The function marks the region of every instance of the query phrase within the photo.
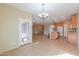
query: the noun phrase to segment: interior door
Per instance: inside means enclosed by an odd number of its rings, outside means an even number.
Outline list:
[[[19,19],[19,45],[21,45],[25,44],[30,43],[30,39],[31,41],[30,36],[31,38],[30,33],[31,35],[29,28],[30,30],[30,25],[31,25],[30,21],[29,21],[25,19]]]

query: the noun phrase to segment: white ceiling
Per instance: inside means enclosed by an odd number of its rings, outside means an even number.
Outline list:
[[[32,13],[33,17],[33,23],[53,23],[54,21],[58,22],[59,21],[63,21],[64,19],[69,20],[72,14],[78,13],[77,12],[77,8],[78,10],[79,4],[77,3],[45,3],[45,11],[48,12],[49,16],[48,17],[45,21],[43,21],[38,17],[38,13],[42,12],[42,7],[41,3],[9,3],[8,5],[12,6],[13,7],[17,8],[24,11],[28,11],[28,12]]]

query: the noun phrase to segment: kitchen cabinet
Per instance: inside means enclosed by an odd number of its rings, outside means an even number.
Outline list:
[[[77,42],[77,33],[75,32],[68,32],[68,42],[76,44]]]
[[[72,28],[77,28],[77,15],[73,15],[71,19]]]

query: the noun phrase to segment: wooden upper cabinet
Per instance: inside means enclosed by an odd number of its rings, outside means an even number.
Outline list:
[[[72,28],[76,28],[77,26],[77,16],[75,15],[73,15],[71,20]]]

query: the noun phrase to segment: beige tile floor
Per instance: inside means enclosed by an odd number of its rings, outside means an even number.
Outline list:
[[[54,56],[65,55],[78,56],[79,54],[79,50],[76,46],[75,44],[72,44],[66,41],[68,40],[64,38],[65,39],[61,38],[57,40],[52,40],[48,39],[46,36],[38,35],[37,35],[33,37],[33,43],[31,44],[24,45],[16,49],[2,53],[0,55],[3,56]]]

